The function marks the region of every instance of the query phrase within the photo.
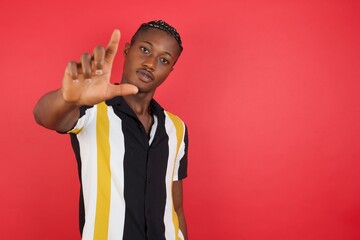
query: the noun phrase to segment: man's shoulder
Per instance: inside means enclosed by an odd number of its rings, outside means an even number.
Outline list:
[[[186,125],[184,121],[177,115],[170,112],[166,110],[164,110],[164,113],[171,121],[176,127],[180,127],[185,129],[186,127]]]
[[[169,111],[164,109],[164,113],[170,117],[171,118],[173,118],[183,122],[183,120],[177,115]]]
[[[154,99],[152,99],[151,106],[152,110],[154,110],[159,113],[164,114],[168,117],[172,119],[174,119],[178,121],[182,121],[180,122],[184,123],[182,119],[177,115],[165,109]]]

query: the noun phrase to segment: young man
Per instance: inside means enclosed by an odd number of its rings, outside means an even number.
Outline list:
[[[82,55],[80,63],[70,62],[66,68],[61,88],[44,95],[35,106],[34,115],[37,123],[47,128],[70,134],[72,144],[78,164],[81,187],[80,212],[80,226],[82,239],[115,240],[136,240],[187,239],[187,232],[182,202],[182,181],[187,175],[187,161],[188,139],[186,126],[178,117],[164,110],[153,98],[156,89],[169,75],[182,51],[182,43],[179,35],[175,29],[163,21],[154,21],[142,24],[129,43],[126,44],[123,53],[125,60],[121,84],[115,85],[110,83],[111,69],[117,51],[121,33],[115,29],[107,47],[96,47],[92,56],[86,53]]]

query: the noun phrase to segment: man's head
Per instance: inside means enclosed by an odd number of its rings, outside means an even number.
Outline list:
[[[135,85],[139,89],[139,93],[154,93],[156,89],[168,76],[173,69],[173,67],[181,53],[182,47],[180,36],[174,28],[162,21],[153,21],[141,25],[131,40],[131,43],[127,43],[124,50],[124,55],[125,59],[123,72],[122,83],[127,83]]]
[[[179,46],[180,54],[183,50],[181,38],[179,34],[176,29],[164,21],[162,20],[154,20],[156,21],[151,21],[147,23],[143,23],[138,29],[133,36],[131,40],[131,46],[135,41],[136,39],[139,34],[140,33],[149,29],[149,28],[153,28],[161,30],[171,35],[177,42]]]

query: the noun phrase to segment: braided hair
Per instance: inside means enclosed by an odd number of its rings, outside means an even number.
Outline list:
[[[167,33],[173,37],[177,42],[179,46],[180,50],[181,53],[183,49],[180,35],[179,34],[176,29],[164,21],[162,20],[154,20],[156,21],[151,21],[147,23],[144,23],[141,25],[133,36],[131,40],[131,44],[132,46],[135,41],[137,36],[140,32],[148,30],[149,28],[153,28],[161,30]]]

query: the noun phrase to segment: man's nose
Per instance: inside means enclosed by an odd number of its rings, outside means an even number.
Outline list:
[[[149,56],[144,60],[143,65],[143,66],[147,68],[148,70],[153,71],[156,69],[156,58],[152,56]]]

